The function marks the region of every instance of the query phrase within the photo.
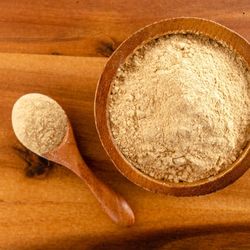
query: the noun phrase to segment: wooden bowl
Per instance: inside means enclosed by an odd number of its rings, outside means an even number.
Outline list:
[[[246,40],[236,33],[229,29],[221,25],[211,21],[197,18],[175,18],[154,23],[139,30],[122,43],[112,55],[108,61],[101,76],[97,87],[95,99],[95,120],[98,133],[103,146],[113,163],[121,173],[131,181],[147,190],[178,196],[189,196],[206,194],[217,190],[223,188],[236,180],[249,168],[250,158],[250,142],[245,148],[239,158],[230,166],[224,171],[213,177],[195,182],[189,183],[173,183],[165,181],[157,180],[143,173],[129,163],[119,150],[114,141],[110,129],[107,108],[107,100],[109,96],[111,83],[113,78],[116,74],[117,69],[134,50],[144,42],[168,33],[185,32],[190,32],[203,34],[211,38],[225,43],[237,51],[246,61],[250,66],[250,45]]]

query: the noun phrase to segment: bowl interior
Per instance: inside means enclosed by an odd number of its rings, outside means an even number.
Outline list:
[[[205,35],[213,39],[224,43],[232,48],[245,59],[248,65],[250,65],[250,46],[248,42],[239,35],[223,26],[211,21],[195,18],[175,18],[154,23],[139,30],[122,43],[109,59],[99,80],[96,92],[95,101],[95,120],[98,133],[103,146],[112,161],[119,171],[130,180],[136,184],[148,190],[155,192],[162,192],[168,194],[179,196],[186,196],[206,194],[222,188],[228,185],[240,177],[248,168],[248,163],[250,159],[250,144],[247,145],[238,159],[229,167],[215,176],[210,178],[190,183],[172,183],[155,179],[143,173],[129,163],[119,150],[113,140],[109,125],[107,109],[107,103],[113,78],[116,74],[118,68],[135,49],[148,41],[163,35],[167,34],[188,32]]]

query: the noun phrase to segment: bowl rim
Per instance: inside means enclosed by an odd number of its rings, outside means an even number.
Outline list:
[[[130,163],[120,151],[113,138],[110,128],[107,110],[108,99],[111,85],[113,78],[110,74],[114,76],[118,68],[135,49],[148,41],[164,35],[169,34],[185,32],[198,33],[206,35],[213,39],[225,42],[224,40],[215,38],[217,34],[213,35],[204,32],[200,27],[206,25],[217,31],[224,31],[226,35],[241,42],[242,46],[234,48],[246,61],[250,66],[250,45],[246,39],[234,31],[216,22],[202,18],[190,17],[181,17],[176,18],[165,19],[155,22],[143,27],[132,34],[122,42],[107,61],[100,77],[96,88],[94,104],[94,116],[97,132],[103,147],[116,168],[129,180],[139,186],[147,190],[154,192],[159,192],[179,196],[187,196],[207,194],[218,190],[227,186],[236,180],[245,173],[249,167],[247,163],[250,161],[250,141],[243,150],[243,151],[234,163],[216,175],[205,179],[189,183],[174,183],[162,180],[155,179],[142,172]],[[188,26],[195,22],[196,30],[180,29],[175,28],[179,25],[182,26],[188,22]],[[170,26],[176,24],[174,31],[164,31],[164,24]],[[154,36],[154,28],[156,27],[163,31]],[[247,57],[245,55],[244,48],[248,49]],[[231,46],[231,42],[226,44]]]

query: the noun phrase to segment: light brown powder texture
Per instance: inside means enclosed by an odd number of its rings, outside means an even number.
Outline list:
[[[56,148],[62,141],[66,133],[67,123],[67,117],[64,111],[58,103],[49,97],[45,95],[34,93],[25,95],[18,99],[14,105],[12,112],[12,123],[14,131],[17,137],[21,143],[32,151],[40,155],[44,154]]]
[[[112,135],[115,143],[121,152],[132,165],[153,178],[166,180],[172,182],[192,182],[216,175],[235,161],[248,142],[250,118],[250,75],[246,64],[243,59],[232,50],[221,44],[202,35],[188,34],[173,34],[164,36],[149,42],[136,50],[118,70],[116,76],[113,80],[108,105],[108,113]]]

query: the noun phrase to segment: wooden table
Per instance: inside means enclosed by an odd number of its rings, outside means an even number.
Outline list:
[[[150,193],[139,188],[120,175],[108,159],[98,139],[93,118],[93,101],[96,84],[107,58],[126,37],[139,28],[154,21],[166,18],[180,16],[197,16],[215,20],[235,30],[250,40],[250,0],[233,0],[227,1],[214,0],[208,1],[162,1],[142,0],[138,1],[78,0],[37,1],[33,0],[0,0],[0,89],[1,93],[0,104],[0,156],[1,164],[0,187],[0,249],[177,249],[250,249],[250,170],[236,182],[225,189],[209,195],[191,198],[179,198]],[[103,212],[87,188],[79,179],[64,168],[57,165],[49,164],[25,150],[17,141],[12,131],[10,118],[12,105],[19,96],[28,92],[39,92],[50,95],[58,101],[68,113],[73,125],[81,153],[97,176],[126,197],[136,213],[136,224],[130,228],[122,228],[113,224]]]

